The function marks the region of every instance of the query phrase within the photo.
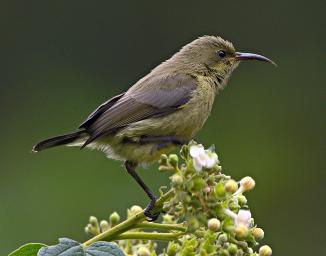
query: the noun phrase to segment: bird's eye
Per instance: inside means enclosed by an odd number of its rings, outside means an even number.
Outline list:
[[[217,54],[220,58],[224,58],[226,56],[226,52],[222,50],[219,50],[217,53]]]

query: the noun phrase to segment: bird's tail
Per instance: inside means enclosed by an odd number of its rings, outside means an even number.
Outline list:
[[[33,147],[32,152],[38,152],[45,149],[54,147],[62,145],[68,145],[73,143],[77,141],[86,137],[87,133],[83,130],[81,131],[79,131],[51,138],[44,140],[40,142]]]

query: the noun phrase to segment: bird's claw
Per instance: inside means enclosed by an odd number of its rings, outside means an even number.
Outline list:
[[[153,222],[158,219],[159,215],[160,217],[160,212],[152,213],[148,212],[147,214],[146,212],[144,213],[147,218],[146,219],[147,221],[152,222]]]
[[[152,211],[155,205],[156,201],[156,197],[153,197],[150,202],[147,206],[144,211],[144,215],[147,217],[147,221],[152,222],[156,220],[160,216],[160,212],[158,212],[152,213]]]

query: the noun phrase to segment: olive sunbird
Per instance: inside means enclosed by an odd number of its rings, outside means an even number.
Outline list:
[[[113,97],[101,105],[81,124],[76,132],[63,135],[44,140],[34,146],[33,151],[37,152],[49,148],[61,145],[76,146],[102,150],[109,158],[124,161],[125,168],[128,172],[138,183],[151,199],[144,212],[150,220],[155,220],[160,213],[152,213],[156,200],[155,196],[138,175],[135,170],[139,164],[147,164],[158,160],[161,154],[170,152],[177,147],[190,141],[203,126],[211,111],[215,96],[224,88],[232,72],[242,60],[258,60],[275,64],[272,60],[260,55],[251,53],[236,52],[232,44],[218,36],[203,36],[182,47],[181,50],[152,70],[149,74],[142,78],[125,92]]]

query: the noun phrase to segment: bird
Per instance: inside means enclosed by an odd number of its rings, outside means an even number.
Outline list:
[[[273,61],[262,55],[251,53],[237,52],[232,43],[218,36],[210,36],[206,35],[195,39],[184,46],[170,58],[160,64],[139,80],[126,91],[109,99],[92,112],[84,122],[74,132],[50,138],[37,143],[33,148],[32,152],[37,152],[60,145],[75,146],[82,148],[96,149],[104,152],[107,157],[111,159],[123,161],[124,168],[146,193],[150,200],[144,211],[145,216],[151,221],[155,221],[161,213],[153,211],[157,198],[137,173],[136,168],[141,165],[148,165],[158,160],[162,154],[169,153],[178,147],[191,141],[201,129],[209,116],[212,109],[215,98],[226,85],[232,72],[236,69],[241,61],[250,60],[262,61],[276,65]]]

